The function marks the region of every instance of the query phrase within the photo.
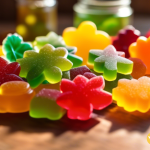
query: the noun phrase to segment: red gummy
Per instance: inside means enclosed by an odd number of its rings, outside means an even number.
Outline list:
[[[146,34],[147,39],[149,36],[150,38],[150,29]]]
[[[6,82],[13,81],[23,81],[23,79],[19,77],[19,75],[21,68],[19,63],[15,62],[9,64],[6,60],[1,57],[0,58],[0,85]]]
[[[131,57],[130,56],[128,49],[131,44],[135,42],[136,42],[136,41],[140,35],[140,31],[136,30],[135,28],[131,26],[128,26],[124,29],[120,30],[117,37],[116,38],[115,40],[114,38],[113,45],[116,49],[117,51],[121,51],[125,52],[125,57],[127,58]]]
[[[93,109],[100,110],[104,109],[106,107],[112,103],[112,95],[109,93],[103,90],[105,85],[104,78],[101,76],[94,77],[90,79],[87,78],[81,75],[79,75],[72,81],[71,81],[67,79],[62,79],[60,87],[62,94],[58,97],[57,102],[58,105],[68,110],[67,112],[68,118],[73,119],[83,120],[87,120],[90,119]]]
[[[86,66],[80,66],[82,67],[72,68],[70,71],[70,79],[72,80],[78,75],[82,75],[87,72],[91,72],[89,68]]]

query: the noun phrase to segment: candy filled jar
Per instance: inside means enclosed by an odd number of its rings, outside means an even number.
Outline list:
[[[79,2],[78,3],[74,5],[74,13],[75,11],[74,18],[74,26],[76,27],[83,21],[91,21],[95,23],[98,29],[98,30],[102,30],[106,32],[112,36],[116,35],[118,31],[126,26],[132,22],[132,14],[133,12],[131,7],[130,6],[131,0],[79,0]]]
[[[44,35],[48,33],[50,31],[56,31],[57,29],[57,4],[56,0],[17,0],[17,23],[16,32],[21,35],[24,39],[25,40],[34,40],[36,36]]]

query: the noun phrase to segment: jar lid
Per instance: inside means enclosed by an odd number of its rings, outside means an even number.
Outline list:
[[[57,4],[56,0],[16,0],[18,4],[23,5],[27,5],[25,4],[31,5],[35,5],[37,7],[51,7]]]
[[[125,5],[130,5],[131,1],[132,0],[80,0],[81,3],[89,5],[105,6],[110,6]]]

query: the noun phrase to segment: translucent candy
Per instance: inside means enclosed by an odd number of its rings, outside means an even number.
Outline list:
[[[86,22],[82,22],[77,29],[73,27],[66,28],[63,33],[63,38],[66,44],[66,45],[71,46],[76,46],[78,50],[77,51],[76,55],[77,55],[83,58],[83,65],[85,65],[87,64],[88,54],[90,49],[103,49],[109,45],[111,44],[111,39],[108,34],[102,31],[98,31],[95,24],[94,23],[89,21],[84,21]]]
[[[46,118],[52,120],[57,120],[61,119],[66,112],[66,110],[62,108],[58,105],[57,106],[56,100],[60,95],[60,91],[56,90],[48,89],[42,89],[32,100],[30,106],[30,116],[34,118]]]
[[[10,81],[5,83],[0,86],[0,102],[1,100],[0,107],[0,113],[8,113],[6,112],[13,113],[18,113],[25,112],[29,111],[31,99],[33,98],[35,94],[33,90],[31,89],[29,84],[25,82],[21,81]]]
[[[98,72],[99,73],[103,73],[104,78],[109,81],[111,81],[115,80],[117,76],[117,72],[123,74],[130,74],[132,72],[133,66],[133,62],[129,60],[118,55],[118,52],[116,52],[116,49],[111,45],[106,48],[107,49],[101,50],[90,50],[89,55],[89,57],[88,61],[89,65],[94,65],[94,71]]]
[[[64,108],[68,110],[67,113],[68,117],[71,119],[86,120],[90,119],[93,109],[101,110],[103,109],[112,103],[112,98],[111,94],[104,91],[103,90],[105,84],[102,76],[94,77],[91,79],[90,80],[85,77],[81,75],[79,75],[72,81],[66,79],[62,79],[60,89],[61,87],[62,94],[58,97],[57,102],[57,104]]]
[[[91,72],[89,68],[86,66],[80,66],[82,67],[72,68],[70,71],[70,79],[72,80],[78,75],[82,75],[87,72]]]
[[[46,36],[42,36],[36,37],[36,38],[34,42],[34,46],[35,44],[40,50],[44,45],[49,44],[53,45],[55,47],[65,47],[66,45],[62,37],[58,35],[54,32],[49,32]]]
[[[137,58],[129,58],[132,62],[133,60],[133,70],[131,74],[132,77],[136,79],[137,79],[145,75],[146,74],[146,70],[147,68],[145,64],[144,65],[143,61]]]
[[[21,69],[20,76],[26,78],[32,88],[35,88],[40,85],[43,81],[47,80],[48,82],[53,84],[56,83],[60,82],[60,81],[62,77],[62,71],[66,71],[71,69],[72,65],[72,62],[71,62],[66,58],[68,54],[67,50],[64,48],[56,48],[56,49],[51,45],[47,44],[41,49],[40,49],[39,53],[38,53],[34,51],[26,51],[24,54],[24,58],[16,60],[19,62],[21,66]]]
[[[1,57],[0,58],[0,85],[6,82],[13,81],[23,81],[23,79],[19,77],[20,69],[21,71],[20,64],[16,62],[14,62],[9,64],[6,60]]]
[[[121,51],[125,52],[125,57],[128,58],[130,57],[128,49],[131,44],[135,42],[136,42],[136,41],[140,35],[140,31],[136,30],[133,26],[129,25],[131,26],[128,26],[123,29],[119,31],[118,35],[114,41],[113,40],[113,45],[116,49],[117,51]]]
[[[140,37],[136,40],[138,41],[132,44],[131,45],[129,48],[130,56],[133,58],[138,58],[142,60],[147,67],[147,69],[146,74],[150,74],[150,55],[149,57],[150,53],[150,49],[149,51],[150,47],[150,37],[148,38],[144,37]]]
[[[0,44],[0,56],[4,56],[4,54],[2,50],[2,46]]]
[[[150,78],[144,76],[138,79],[139,80],[134,79],[130,80],[124,79],[119,80],[118,85],[118,87],[113,89],[112,96],[113,96],[113,100],[117,101],[117,105],[124,108],[127,111],[132,112],[137,110],[143,113],[147,112],[150,108]]]
[[[21,36],[15,33],[16,34],[8,34],[8,35],[3,41],[3,52],[8,60],[11,62],[15,62],[17,60],[15,59],[23,58],[23,56],[24,52],[28,50],[32,50],[33,49],[31,44],[26,42],[23,42],[23,40]]]

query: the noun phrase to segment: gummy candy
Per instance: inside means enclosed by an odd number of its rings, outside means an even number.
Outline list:
[[[21,71],[20,64],[16,62],[14,62],[9,64],[6,60],[1,57],[0,58],[0,85],[6,82],[11,81],[23,81],[23,79],[19,77],[20,69]]]
[[[38,93],[43,89],[51,89],[60,90],[60,81],[59,83],[53,84],[40,84],[38,87],[34,88],[35,93],[37,94]]]
[[[129,58],[132,62],[133,60],[133,70],[131,74],[132,77],[136,79],[137,79],[145,75],[147,67],[146,66],[143,62],[143,61],[137,58]]]
[[[83,66],[79,67],[70,69],[70,79],[72,80],[78,75],[82,75],[87,72],[91,72],[89,68],[86,66]]]
[[[103,49],[109,45],[111,44],[111,39],[108,34],[102,31],[98,31],[95,24],[94,23],[89,21],[84,21],[86,22],[82,22],[77,29],[73,27],[66,28],[63,33],[63,38],[66,44],[66,45],[71,46],[75,46],[77,47],[77,51],[76,55],[77,55],[83,58],[83,65],[85,65],[87,64],[88,54],[90,49]]]
[[[49,44],[53,45],[55,48],[60,47],[65,47],[66,45],[62,37],[58,35],[54,32],[49,32],[46,36],[42,36],[36,37],[34,44],[35,45],[40,49],[44,46],[44,45]]]
[[[147,39],[149,36],[150,38],[150,29],[146,34]]]
[[[0,86],[0,101],[1,99],[0,108],[0,113],[18,113],[25,112],[29,111],[30,106],[30,102],[34,96],[35,95],[34,91],[30,88],[30,86],[27,82],[21,81],[10,81],[5,83]]]
[[[62,108],[58,105],[57,106],[56,100],[60,95],[61,94],[60,91],[56,90],[48,89],[42,89],[32,100],[30,106],[30,116],[34,118],[46,118],[52,120],[58,120],[62,118],[66,112],[66,110]]]
[[[112,93],[113,88],[117,87],[118,83],[119,80],[122,79],[127,79],[131,80],[132,78],[132,76],[130,75],[125,75],[117,73],[117,77],[116,80],[112,81],[109,81],[105,80],[105,86],[104,90],[108,92]]]
[[[91,79],[90,80],[85,77],[81,75],[79,75],[72,81],[66,79],[62,79],[60,87],[62,92],[62,93],[57,99],[57,104],[62,107],[68,110],[67,113],[68,117],[71,119],[85,120],[89,119],[93,110],[94,109],[101,110],[103,109],[112,103],[112,97],[110,93],[103,91],[104,85],[105,85],[104,80],[102,76],[94,77]]]
[[[82,58],[72,54],[75,54],[77,52],[77,48],[76,47],[72,47],[66,46],[66,45],[62,37],[58,35],[54,32],[50,32],[47,36],[42,36],[36,37],[35,42],[34,40],[33,45],[38,47],[38,50],[42,48],[44,45],[49,44],[50,44],[56,48],[60,47],[64,47],[68,50],[68,54],[67,59],[71,61],[73,64],[72,68],[73,66],[73,68],[76,67],[82,66],[81,65],[83,61],[83,59]]]
[[[116,49],[117,51],[121,51],[125,52],[125,57],[128,58],[130,57],[128,49],[131,44],[135,42],[136,42],[136,41],[140,35],[140,31],[136,30],[133,26],[129,25],[131,26],[128,26],[125,28],[119,31],[117,38],[113,41],[113,45]]]
[[[2,49],[2,46],[0,44],[0,56],[4,56]]]
[[[146,74],[150,74],[150,62],[149,64],[150,60],[150,56],[149,58],[150,50],[149,52],[150,44],[150,36],[149,38],[143,37],[139,37],[137,40],[137,42],[131,44],[129,48],[129,52],[131,57],[134,58],[138,58],[142,60],[147,67],[147,69]]]
[[[103,73],[104,78],[109,81],[111,81],[115,80],[117,76],[117,72],[123,74],[130,74],[132,72],[133,66],[133,62],[127,59],[120,56],[118,56],[118,52],[116,52],[116,49],[111,45],[106,48],[107,49],[101,50],[90,50],[89,55],[88,63],[91,65],[94,65],[94,71],[98,72],[99,73]]]
[[[117,87],[113,89],[112,96],[113,96],[113,100],[117,101],[117,105],[124,108],[127,111],[132,112],[137,110],[143,113],[147,112],[150,108],[150,78],[144,76],[138,79],[139,80],[134,79],[130,80],[124,79],[119,80],[118,85]]]
[[[46,80],[50,83],[55,84],[53,83],[57,83],[61,80],[62,76],[62,71],[66,71],[70,69],[71,69],[72,65],[72,62],[71,62],[67,59],[66,58],[68,54],[67,50],[64,48],[57,48],[55,49],[52,45],[48,44],[41,49],[40,49],[39,53],[38,53],[34,51],[26,51],[24,54],[24,58],[16,60],[19,62],[21,66],[21,69],[20,76],[26,78],[32,88],[36,88],[38,86],[45,80]]]
[[[21,36],[15,33],[16,34],[11,35],[13,34],[8,34],[8,35],[3,41],[3,51],[6,56],[6,57],[10,62],[14,62],[17,60],[15,59],[23,58],[23,56],[24,52],[28,50],[32,50],[33,49],[31,44],[26,42],[23,42],[23,40]]]

